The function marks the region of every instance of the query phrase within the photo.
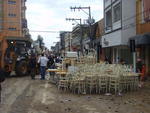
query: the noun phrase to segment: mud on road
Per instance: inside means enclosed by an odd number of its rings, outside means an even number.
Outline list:
[[[30,77],[22,77],[18,78],[14,77],[16,78],[8,78],[2,85],[3,89],[2,94],[2,102],[0,105],[0,113],[150,113],[150,82],[146,83],[144,88],[141,89],[137,92],[132,92],[118,96],[113,95],[109,96],[101,95],[77,95],[69,93],[69,92],[65,93],[57,90],[57,87],[49,82],[49,80],[39,80],[38,76],[35,80],[31,80]]]

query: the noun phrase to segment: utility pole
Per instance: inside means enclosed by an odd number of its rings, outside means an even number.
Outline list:
[[[78,24],[82,25],[80,24],[82,24],[81,21],[81,19],[71,18],[66,18],[66,21],[74,21]],[[79,20],[80,22],[78,23],[77,20]]]
[[[72,6],[70,7],[71,11],[74,10],[72,11],[76,11],[76,8],[79,12],[81,10],[82,11],[89,16],[88,18],[89,24],[88,22],[89,26],[89,33],[90,41],[93,41],[92,40],[92,36],[91,23],[92,25],[91,21],[92,23],[91,16],[91,10],[90,6],[88,7],[75,7],[77,6],[73,7]],[[93,48],[93,44],[91,44],[92,49]],[[88,12],[87,12],[84,10],[88,10]],[[92,43],[93,42],[91,42],[91,43]]]

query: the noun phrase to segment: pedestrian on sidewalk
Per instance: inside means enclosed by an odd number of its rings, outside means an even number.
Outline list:
[[[142,61],[139,57],[137,60],[136,67],[136,71],[137,73],[141,73],[142,69]]]
[[[30,73],[31,79],[35,79],[36,69],[36,61],[37,63],[36,59],[36,55],[35,54],[31,54],[31,56],[29,62]]]
[[[38,62],[40,65],[40,70],[41,80],[44,80],[45,78],[46,69],[48,61],[49,61],[47,57],[43,55],[45,54],[44,53],[40,55],[42,56],[40,58],[39,56]]]
[[[142,66],[142,68],[140,78],[140,87],[143,87],[145,79],[146,73],[146,67],[144,63]]]
[[[141,81],[141,77],[142,69],[142,59],[138,58],[137,60],[136,67],[136,73],[139,73],[139,81]]]
[[[0,69],[0,103],[1,101],[1,92],[2,90],[1,83],[5,81],[5,73],[3,69],[1,67]]]

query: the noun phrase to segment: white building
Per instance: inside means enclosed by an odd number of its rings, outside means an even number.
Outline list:
[[[67,32],[65,35],[65,52],[70,51],[72,51],[72,47],[71,49],[72,43],[71,45],[72,41],[72,33],[71,32]]]
[[[105,26],[104,28],[105,34],[106,35],[102,36],[102,48],[104,48],[105,54],[104,52],[105,56],[106,56],[114,62],[117,62],[117,59],[123,59],[128,62],[131,62],[131,54],[128,46],[128,42],[129,38],[135,35],[136,33],[136,0],[104,0],[104,22]]]

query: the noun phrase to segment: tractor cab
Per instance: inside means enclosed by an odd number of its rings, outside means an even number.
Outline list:
[[[12,73],[16,75],[26,75],[28,71],[28,56],[29,58],[28,52],[30,48],[30,44],[31,45],[28,40],[25,40],[25,38],[6,38],[4,42],[2,42],[3,46],[3,47],[2,51],[3,49],[2,55],[3,53],[1,60],[4,63],[1,63],[1,64],[7,73],[7,75],[12,75]]]

